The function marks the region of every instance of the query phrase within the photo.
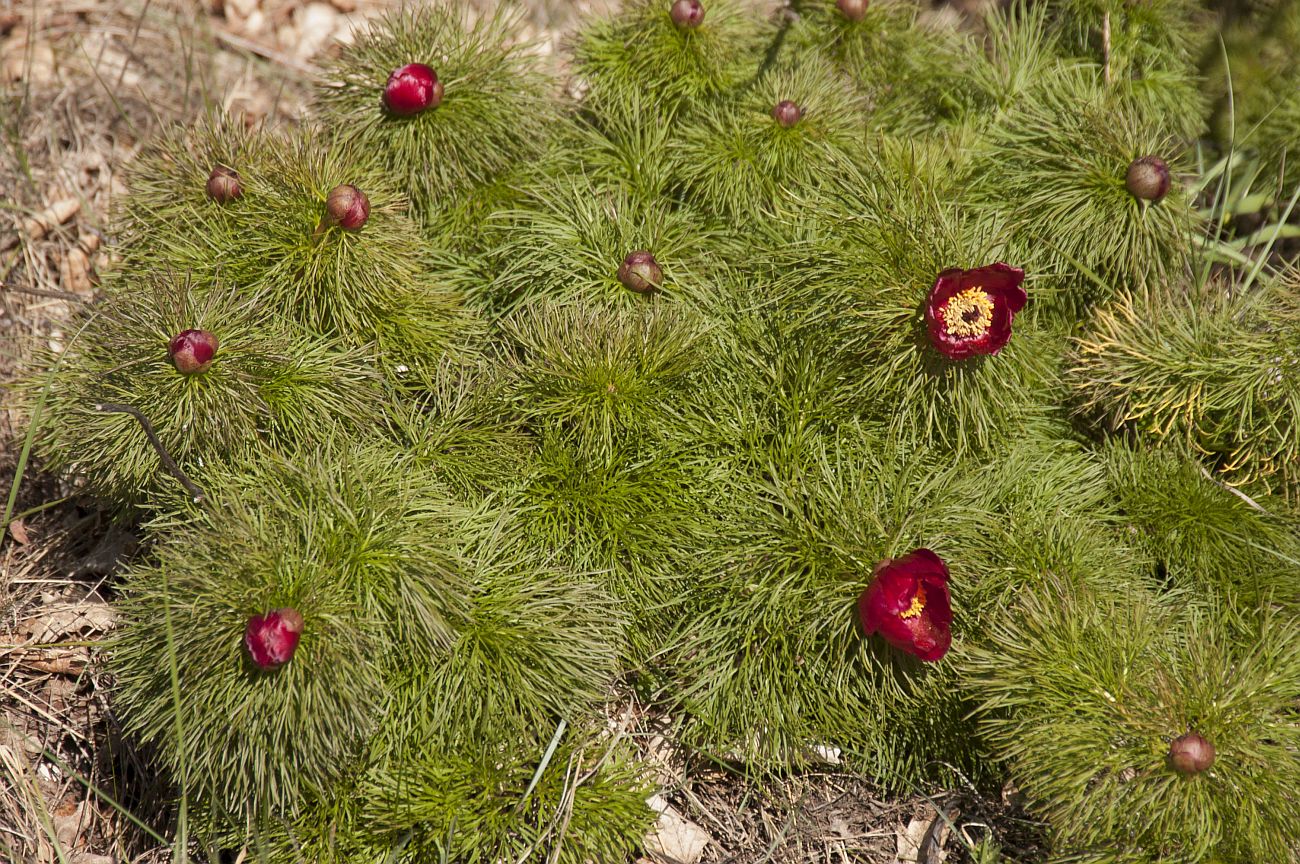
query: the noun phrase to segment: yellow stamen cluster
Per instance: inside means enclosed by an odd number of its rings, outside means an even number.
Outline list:
[[[904,619],[915,617],[921,614],[926,602],[926,598],[924,586],[918,585],[914,596],[908,609],[901,612],[900,617]]]
[[[988,293],[979,287],[971,287],[960,292],[949,299],[941,311],[945,330],[951,335],[962,337],[975,337],[986,333],[991,325],[994,306],[994,302]]]

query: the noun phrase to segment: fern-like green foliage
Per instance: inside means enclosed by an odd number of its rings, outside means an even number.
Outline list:
[[[396,861],[417,862],[445,860],[484,862],[503,860],[534,860],[549,849],[553,860],[570,864],[626,860],[640,844],[654,817],[645,803],[646,789],[638,767],[629,757],[625,743],[582,740],[558,747],[535,786],[531,786],[544,747],[520,748],[517,741],[508,741],[509,753],[467,748],[445,752],[432,747],[413,759],[374,771],[360,791],[365,804],[359,817],[368,835],[388,838],[389,843],[375,846],[403,849]]]
[[[393,402],[387,432],[418,470],[427,470],[452,498],[475,503],[517,481],[519,466],[527,461],[534,446],[519,417],[511,413],[505,385],[507,377],[499,366],[482,357],[470,363],[447,361],[441,364],[423,396]]]
[[[634,760],[631,746],[622,736],[602,737],[598,728],[551,726],[540,741],[515,737],[460,742],[454,746],[418,741],[399,757],[372,760],[357,780],[337,785],[337,796],[295,820],[286,820],[255,833],[248,844],[256,860],[270,864],[293,864],[306,858],[325,864],[385,861],[394,864],[421,864],[431,861],[489,862],[503,860],[536,860],[540,854],[573,864],[629,860],[655,816],[645,802],[648,791],[644,768]]]
[[[767,217],[776,204],[803,200],[820,184],[835,178],[840,167],[862,145],[862,100],[825,59],[813,52],[807,52],[759,79],[755,86],[704,108],[689,120],[669,151],[675,160],[673,175],[683,187],[686,197],[697,202],[702,210],[725,218],[732,226]],[[772,116],[776,104],[789,100],[797,105],[802,115],[787,129]]]
[[[163,448],[184,472],[203,487],[204,477],[221,466],[232,467],[264,447],[290,444],[339,421],[361,427],[381,417],[385,391],[364,353],[307,336],[269,313],[269,306],[259,294],[241,295],[228,286],[212,285],[206,290],[172,272],[135,276],[120,270],[106,286],[107,299],[73,323],[75,336],[61,355],[37,358],[58,371],[31,380],[28,403],[42,396],[35,388],[44,388],[45,412],[40,447],[50,467],[83,479],[86,490],[113,504],[126,507],[177,501],[184,496],[181,485],[163,470],[159,454],[136,418],[126,413],[100,410],[106,404],[132,407],[149,421]],[[169,357],[169,341],[187,328],[211,331],[219,343],[212,365],[200,374],[182,375]]]
[[[848,20],[837,8],[836,0],[805,0],[798,4],[799,21],[790,31],[789,44],[796,53],[809,46],[826,54],[854,83],[867,101],[866,121],[873,130],[910,137],[923,135],[962,121],[970,112],[978,109],[982,101],[971,74],[979,59],[971,40],[957,29],[923,19],[922,7],[907,0],[878,0],[869,4],[861,21]]]
[[[1202,136],[1207,101],[1227,97],[1227,74],[1196,77],[1215,21],[1198,0],[1063,0],[990,8],[978,18],[907,0],[705,1],[700,27],[675,27],[670,0],[630,0],[612,16],[584,21],[561,58],[528,44],[514,15],[439,0],[378,19],[324,62],[312,116],[295,129],[261,129],[215,113],[146,144],[117,217],[120,266],[22,391],[28,411],[44,406],[39,454],[103,502],[147,507],[147,547],[122,581],[122,623],[109,652],[124,729],[156,752],[200,840],[268,862],[618,862],[633,859],[653,817],[623,708],[631,684],[650,715],[667,714],[683,748],[759,779],[816,766],[832,755],[889,791],[1018,785],[1047,826],[1053,861],[1291,861],[1300,774],[1297,484],[1300,461],[1300,276],[1281,266],[1291,247],[1229,234],[1261,218],[1286,242],[1295,72],[1289,44],[1265,45],[1240,81],[1241,123],[1218,143]],[[881,563],[923,546],[946,561],[953,612],[951,651],[928,663],[863,630],[858,602]],[[997,264],[1023,269],[1027,303],[961,360],[926,325],[940,273]],[[256,670],[242,644],[249,617],[291,605],[306,621],[296,655],[274,672]],[[389,73],[412,62],[432,66],[445,90],[440,105],[399,118],[381,102]],[[1266,0],[1231,11],[1230,59],[1272,24],[1292,32],[1297,0]],[[220,343],[211,368],[186,378],[168,360],[168,339],[187,328],[211,329]],[[1146,155],[1173,165],[1172,191],[1151,203],[1127,190],[1129,164]],[[131,414],[96,412],[102,402],[138,409],[207,500],[191,503]],[[325,219],[328,192],[344,182],[361,188],[372,208],[359,231]],[[1166,758],[1171,740],[1193,730],[1214,743],[1215,763],[1180,775]],[[238,171],[243,195],[218,203],[204,188],[215,166]],[[647,286],[619,272],[631,252],[646,274]],[[1015,287],[997,285],[1002,312],[1020,303]],[[1002,837],[971,852],[991,862]]]
[[[656,201],[670,194],[674,176],[674,163],[665,157],[669,144],[678,134],[680,125],[670,121],[656,97],[630,89],[619,99],[595,105],[585,104],[585,109],[574,114],[572,124],[564,129],[558,153],[570,171],[578,169],[597,186],[618,186],[630,193],[633,200]]]
[[[1256,482],[1285,491],[1295,481],[1300,431],[1300,383],[1296,335],[1300,312],[1293,276],[1256,291],[1237,291],[1215,280],[1202,288],[1162,295],[1151,293],[1124,296],[1098,314],[1088,332],[1080,338],[1070,376],[1083,410],[1099,412],[1112,428],[1130,426],[1151,440],[1179,440],[1212,458],[1225,478],[1234,483]]]
[[[1057,377],[1051,345],[1060,343],[1044,316],[1037,313],[1047,283],[1031,276],[1026,282],[1030,305],[1015,319],[1011,341],[999,354],[951,362],[930,346],[923,317],[926,300],[940,272],[953,267],[973,268],[1001,260],[1020,265],[1017,247],[1008,247],[1006,225],[999,219],[933,198],[916,174],[897,174],[880,166],[852,173],[847,184],[815,200],[812,210],[819,220],[815,235],[775,251],[771,261],[770,291],[782,326],[815,342],[845,380],[862,382],[862,415],[884,419],[900,434],[936,440],[954,448],[989,447],[1004,432],[1040,410]]]
[[[683,415],[699,383],[701,367],[707,362],[708,350],[704,324],[678,306],[662,304],[637,304],[641,308],[621,309],[547,303],[530,305],[503,322],[503,334],[517,347],[505,359],[509,373],[505,385],[512,412],[535,430],[573,433],[586,452],[608,454],[620,446],[650,446],[690,436],[689,421]]]
[[[474,327],[454,286],[443,284],[427,264],[417,242],[421,232],[405,213],[406,205],[390,175],[340,136],[310,125],[288,132],[232,131],[230,121],[212,120],[160,138],[135,168],[131,182],[141,184],[141,193],[126,204],[127,266],[132,269],[167,268],[192,275],[200,287],[218,280],[257,297],[266,311],[298,324],[305,332],[343,339],[349,345],[367,349],[394,382],[427,377],[445,352]],[[355,233],[323,222],[329,190],[344,182],[356,186],[368,197],[371,209],[366,224]],[[218,163],[239,171],[243,194],[237,200],[219,205],[203,193],[207,172]],[[184,173],[175,178],[172,164],[183,165]]]
[[[1219,484],[1195,458],[1155,448],[1137,447],[1116,443],[1106,453],[1110,487],[1125,521],[1134,529],[1171,584],[1200,596],[1218,597],[1243,615],[1281,605],[1293,610],[1300,599],[1300,585],[1295,576],[1300,563],[1300,538],[1282,516],[1286,509],[1279,505],[1272,514],[1258,501]],[[1280,505],[1284,502],[1263,498],[1266,503]]]
[[[539,156],[559,116],[550,92],[554,87],[541,56],[518,38],[518,16],[503,4],[477,19],[471,18],[467,5],[448,0],[440,0],[391,12],[357,37],[326,70],[330,82],[317,90],[319,114],[386,173],[390,183],[408,193],[415,215],[434,237],[444,233],[444,213],[506,172]],[[445,89],[441,104],[409,117],[394,116],[384,109],[381,98],[390,73],[411,62],[431,66]]]
[[[707,306],[718,289],[710,280],[709,259],[722,253],[717,239],[698,214],[674,207],[668,198],[643,198],[618,185],[600,185],[586,176],[550,176],[545,185],[534,184],[517,207],[499,211],[494,215],[495,231],[502,237],[492,253],[499,266],[482,304],[491,310],[507,310],[527,299],[540,296],[562,301],[638,308],[657,301],[685,300],[698,308]],[[663,280],[651,297],[635,293],[619,282],[618,271],[629,252],[650,251],[662,270]]]
[[[1087,59],[1102,71],[1108,87],[1126,106],[1182,138],[1193,138],[1204,128],[1207,111],[1205,98],[1194,75],[1198,61],[1207,50],[1213,50],[1216,33],[1214,15],[1193,0],[1158,0],[1139,4],[1102,0],[1061,0],[1048,7],[1053,29],[1060,34],[1062,48],[1068,54]]]
[[[1078,583],[1062,578],[1021,596],[1018,603],[994,624],[989,643],[967,653],[962,677],[981,699],[980,721],[1032,805],[1051,822],[1056,854],[1075,860],[1103,862],[1290,860],[1295,849],[1289,822],[1300,810],[1292,792],[1300,781],[1296,704],[1300,691],[1300,631],[1293,620],[1270,614],[1242,640],[1231,613],[1178,591],[1162,595],[1138,588]],[[1192,730],[1212,743],[1217,754],[1211,767],[1193,775],[1180,775],[1168,761],[1170,741]]]
[[[1263,180],[1278,192],[1277,203],[1284,206],[1297,189],[1296,172],[1292,167],[1300,150],[1300,136],[1296,132],[1300,125],[1300,88],[1300,68],[1290,70],[1285,79],[1288,83],[1277,102],[1271,103],[1246,143],[1257,148],[1263,159]],[[1300,30],[1300,20],[1296,26]]]
[[[250,471],[229,472],[208,488],[209,506],[155,520],[153,530],[166,535],[151,564],[134,570],[127,578],[123,628],[112,649],[127,726],[145,740],[155,741],[184,789],[203,803],[213,824],[255,825],[296,812],[343,775],[390,698],[380,680],[387,666],[433,656],[448,647],[467,616],[470,588],[461,554],[465,515],[428,490],[428,475],[411,471],[387,450],[338,444],[276,458],[262,457]],[[296,607],[305,620],[301,643],[290,664],[270,673],[256,670],[245,656],[241,640],[248,617],[284,606]]]
[[[685,683],[680,698],[692,721],[683,732],[689,742],[762,771],[817,763],[819,747],[840,747],[851,762],[891,788],[904,788],[927,777],[933,759],[977,773],[976,749],[948,663],[928,667],[862,634],[855,606],[878,561],[929,545],[947,557],[951,551],[942,540],[976,513],[953,511],[952,475],[925,459],[890,449],[870,434],[846,425],[837,445],[825,444],[807,471],[771,463],[715,480],[738,512],[709,569],[724,575],[699,598],[699,614],[683,627],[686,637],[679,663]],[[951,561],[956,609],[968,609],[977,586],[966,567]],[[965,623],[960,612],[954,631],[961,634]]]
[[[1056,576],[1115,587],[1147,584],[1154,565],[1140,543],[1135,542],[1116,509],[1106,461],[1076,442],[1064,422],[1055,420],[1022,428],[1021,434],[1002,443],[977,463],[965,463],[953,494],[983,516],[971,520],[974,530],[954,530],[954,540],[962,545],[964,555],[977,564],[985,590],[982,607],[968,604],[973,641],[982,641],[985,629],[997,621],[1018,594]]]
[[[448,748],[485,740],[530,741],[561,719],[577,723],[609,696],[626,627],[624,608],[604,590],[596,578],[525,558],[523,549],[503,532],[491,536],[509,552],[476,561],[475,589],[466,618],[449,649],[433,663],[401,670],[394,688],[398,696],[375,750],[403,752],[414,742],[435,742]]]
[[[1053,75],[1050,86],[1007,111],[992,128],[974,171],[979,178],[976,199],[1010,220],[1019,245],[1034,256],[1025,266],[1064,278],[1063,307],[1076,312],[1092,301],[1132,287],[1157,285],[1186,269],[1197,218],[1176,177],[1167,196],[1155,204],[1139,201],[1125,189],[1126,174],[1131,161],[1150,154],[1167,160],[1176,175],[1178,150],[1168,129],[1125,106],[1099,86],[1097,71],[1085,68]]]
[[[587,99],[597,107],[621,103],[636,93],[658,105],[667,121],[683,110],[745,83],[758,75],[770,26],[741,0],[711,0],[706,4],[704,21],[695,29],[677,29],[669,15],[671,0],[631,0],[618,16],[594,19],[579,35],[574,53],[577,74],[589,90]]]

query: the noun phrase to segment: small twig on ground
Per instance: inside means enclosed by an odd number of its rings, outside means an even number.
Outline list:
[[[56,290],[39,289],[10,284],[0,281],[0,290],[37,296],[58,299],[84,302],[89,298],[74,293]]]
[[[1208,480],[1234,495],[1254,509],[1262,513],[1269,514],[1266,509],[1245,493],[1238,489],[1221,481],[1213,476],[1204,465],[1200,465],[1200,473]]]
[[[81,200],[75,197],[59,200],[34,216],[24,220],[21,231],[31,241],[39,240],[55,228],[71,219],[81,209]],[[15,234],[6,238],[0,245],[0,251],[7,250],[17,245],[19,241],[19,235]]]
[[[1111,38],[1110,13],[1108,9],[1103,15],[1102,30],[1103,66],[1104,80],[1107,85],[1110,85],[1112,81],[1111,64]]]
[[[191,494],[192,500],[196,504],[202,502],[205,497],[203,492],[180,468],[165,448],[157,436],[148,418],[141,412],[132,406],[112,403],[100,403],[95,406],[97,410],[107,413],[126,413],[135,418],[141,425],[150,443],[158,453],[164,468],[181,483],[184,488]]]

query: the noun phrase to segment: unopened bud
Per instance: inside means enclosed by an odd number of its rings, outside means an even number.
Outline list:
[[[663,280],[663,272],[653,255],[647,251],[633,251],[626,256],[617,273],[618,281],[631,291],[642,294],[650,293],[658,289]]]
[[[853,21],[861,21],[865,16],[869,4],[869,0],[837,0],[837,7],[841,14],[847,19]]]
[[[245,646],[253,663],[261,669],[268,670],[278,668],[291,660],[296,650],[304,624],[303,616],[294,608],[287,607],[273,610],[265,614],[251,616],[246,625]]]
[[[802,109],[794,102],[790,100],[782,100],[776,104],[772,111],[772,115],[778,124],[784,128],[789,128],[798,123],[802,115]]]
[[[670,16],[674,24],[680,29],[693,29],[699,26],[703,20],[705,13],[704,8],[700,0],[675,0],[670,9]]]
[[[398,116],[409,116],[440,105],[443,94],[443,85],[438,81],[435,71],[427,65],[416,63],[411,63],[398,68],[391,73],[384,88],[383,102],[388,111]]]
[[[194,375],[205,371],[212,363],[219,345],[217,338],[209,331],[197,329],[187,329],[171,339],[169,343],[169,355],[177,371],[184,375]]]
[[[1211,767],[1215,760],[1216,753],[1213,745],[1197,732],[1190,732],[1172,740],[1169,746],[1168,757],[1171,766],[1181,774],[1190,775],[1201,773]]]
[[[328,217],[332,223],[348,231],[359,231],[367,222],[370,211],[370,204],[366,194],[352,184],[340,184],[332,189],[328,195],[326,203]]]
[[[206,191],[209,197],[219,204],[224,204],[242,197],[242,186],[238,172],[224,166],[218,166],[212,169],[206,184]]]
[[[1126,176],[1126,188],[1136,198],[1154,203],[1159,201],[1168,193],[1171,183],[1170,173],[1165,160],[1155,156],[1144,156],[1133,161],[1128,168]]]

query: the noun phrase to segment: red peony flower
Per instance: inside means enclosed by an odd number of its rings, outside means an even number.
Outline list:
[[[948,587],[949,573],[943,561],[931,550],[921,547],[900,558],[884,561],[876,566],[873,580],[858,600],[858,606],[864,632],[869,635],[877,632],[892,646],[930,662],[940,660],[950,648],[952,615]]]
[[[1013,318],[1025,305],[1028,296],[1022,286],[1024,271],[999,262],[970,270],[949,269],[940,273],[931,291],[926,305],[925,316],[931,342],[938,351],[949,359],[958,360],[977,355],[992,355],[998,353],[1010,339]]]
[[[393,114],[400,116],[410,116],[429,108],[435,108],[440,105],[443,94],[443,87],[437,78],[436,72],[426,64],[412,63],[395,69],[390,75],[383,92],[383,104]]]
[[[275,669],[289,662],[296,650],[304,622],[300,613],[291,607],[272,610],[264,615],[254,615],[248,620],[245,635],[245,646],[253,663],[263,670]]]

